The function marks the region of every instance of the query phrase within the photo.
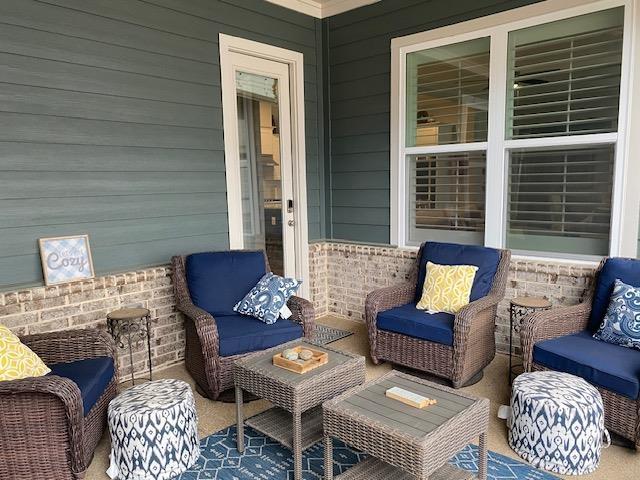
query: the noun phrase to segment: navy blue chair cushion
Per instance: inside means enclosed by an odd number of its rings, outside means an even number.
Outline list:
[[[418,310],[415,303],[411,303],[379,313],[377,319],[377,327],[382,330],[398,333],[420,339],[451,346],[453,345],[453,333],[454,315],[446,313],[440,313],[430,314],[422,310]]]
[[[226,251],[224,252],[208,252],[189,255],[186,260],[186,278],[192,302],[197,306],[215,316],[234,315],[234,307],[258,282],[267,273],[263,252]]]
[[[599,327],[603,319],[609,304],[614,285],[616,279],[620,279],[623,282],[634,287],[640,287],[640,260],[623,258],[610,258],[607,259],[596,280],[596,284],[588,328],[591,332],[595,332]]]
[[[304,333],[301,325],[291,320],[280,319],[273,324],[267,324],[255,318],[237,314],[227,316],[219,316],[215,317],[219,339],[219,354],[224,357],[262,350],[303,337]]]
[[[632,399],[637,399],[640,389],[640,351],[604,342],[593,338],[591,332],[584,331],[576,334],[560,337],[540,342],[534,345],[533,354],[534,362],[554,370],[576,375],[595,385]]]
[[[419,302],[422,295],[423,287],[426,274],[426,261],[443,265],[474,265],[478,267],[470,295],[470,302],[486,296],[490,292],[494,277],[500,261],[500,251],[492,248],[479,246],[434,242],[426,242],[419,265],[418,280],[416,290],[415,303]]]
[[[48,375],[55,375],[67,378],[73,381],[79,388],[83,404],[84,415],[86,416],[101,396],[114,376],[114,364],[112,358],[108,357],[97,357],[67,363],[51,364],[47,366],[52,370]]]

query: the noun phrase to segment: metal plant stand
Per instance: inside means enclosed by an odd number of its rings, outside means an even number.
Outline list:
[[[108,330],[119,348],[128,347],[130,360],[132,384],[135,385],[135,379],[133,365],[133,356],[132,347],[142,341],[146,340],[147,344],[149,367],[149,380],[152,380],[151,336],[151,321],[150,310],[143,308],[125,308],[110,312],[107,316],[107,322]]]
[[[513,336],[514,332],[519,334],[521,329],[523,318],[528,315],[537,311],[551,309],[551,302],[547,299],[543,297],[523,296],[512,299],[510,303],[510,325],[509,348],[509,385],[511,385],[514,378],[520,373],[522,373],[522,363],[517,364],[513,363]]]

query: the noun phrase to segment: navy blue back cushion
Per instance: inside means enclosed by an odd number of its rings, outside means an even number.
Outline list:
[[[500,261],[500,251],[492,248],[479,246],[434,242],[427,242],[424,247],[419,265],[418,280],[415,299],[416,303],[421,299],[426,272],[426,264],[428,260],[435,264],[448,265],[473,265],[478,267],[471,292],[470,301],[474,301],[487,295],[491,289],[492,283]]]
[[[196,305],[214,316],[221,315],[235,315],[233,308],[257,283],[267,271],[263,252],[229,251],[223,252],[208,252],[189,255],[186,260],[186,278],[192,302]]]
[[[625,283],[634,287],[640,287],[640,260],[623,258],[609,258],[606,261],[597,279],[588,327],[591,332],[595,332],[601,324],[608,307],[615,280],[619,279]]]

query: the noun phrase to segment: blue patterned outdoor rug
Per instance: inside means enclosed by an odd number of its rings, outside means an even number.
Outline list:
[[[290,451],[273,440],[248,427],[245,428],[245,453],[241,455],[236,448],[236,427],[232,426],[201,440],[201,455],[197,463],[190,469],[175,480],[288,480],[293,479],[293,459]],[[493,452],[489,452],[488,467],[488,479],[493,480],[558,480],[555,476],[541,471],[521,462]],[[322,441],[305,450],[303,456],[303,480],[319,480],[323,478],[323,458],[324,452]],[[357,463],[363,460],[366,456],[338,441],[334,441],[334,476],[342,473]],[[458,467],[470,471],[477,472],[477,447],[469,445],[449,462]]]
[[[320,324],[316,324],[313,336],[313,340],[321,345],[326,345],[333,342],[353,335],[353,332],[332,327]]]

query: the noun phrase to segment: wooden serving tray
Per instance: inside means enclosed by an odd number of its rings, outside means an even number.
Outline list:
[[[299,353],[302,350],[310,350],[313,355],[311,359],[304,361],[299,359],[294,361],[286,359],[279,353],[273,356],[273,363],[274,365],[298,374],[303,374],[318,367],[328,363],[328,353],[301,346],[291,349]]]

